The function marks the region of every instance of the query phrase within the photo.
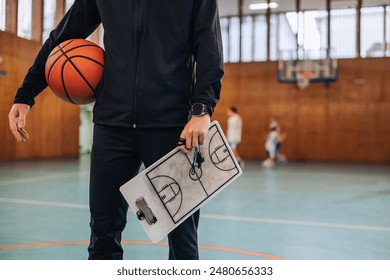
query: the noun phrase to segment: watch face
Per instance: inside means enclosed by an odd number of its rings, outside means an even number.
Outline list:
[[[203,105],[198,103],[199,104],[194,104],[192,107],[192,114],[195,115],[201,115],[205,113],[204,108],[204,106]]]

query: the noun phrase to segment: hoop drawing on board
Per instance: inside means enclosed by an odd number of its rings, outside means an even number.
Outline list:
[[[183,201],[182,192],[181,188],[179,184],[176,180],[169,176],[159,175],[149,179],[153,182],[155,186],[162,185],[160,190],[155,189],[159,196],[161,201],[164,205],[172,217],[175,217],[180,210]],[[158,183],[155,182],[158,181]]]
[[[209,143],[209,147],[208,149],[210,158],[215,167],[222,171],[230,171],[235,169],[236,167],[232,158],[229,152],[225,142],[223,140],[218,130],[212,135],[212,136]],[[220,145],[216,144],[216,142],[222,143]],[[230,157],[231,161],[227,161]]]

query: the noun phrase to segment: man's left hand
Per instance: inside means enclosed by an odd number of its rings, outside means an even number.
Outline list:
[[[187,153],[191,151],[194,148],[198,147],[199,145],[203,145],[206,135],[210,126],[210,116],[207,114],[200,117],[193,116],[186,125],[179,138],[185,139],[185,145],[178,146],[182,152]]]

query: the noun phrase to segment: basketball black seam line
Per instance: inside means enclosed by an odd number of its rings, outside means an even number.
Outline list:
[[[49,70],[47,75],[46,80],[49,81],[49,78],[52,70],[56,63],[60,60],[61,56],[57,58],[56,58],[54,62],[52,64]],[[61,52],[61,51],[60,47],[59,50],[58,50],[53,54],[48,56],[50,57],[46,58],[49,59],[53,56],[59,52]],[[72,43],[72,42],[76,40],[77,39],[74,39],[72,40],[64,46],[62,47],[65,47]],[[60,46],[59,44],[58,47]]]
[[[71,39],[70,42],[69,41],[66,45],[62,46],[65,47],[72,43],[72,42],[76,40],[77,39]],[[59,50],[58,50],[52,54],[51,54],[47,57],[49,58],[53,56],[59,52],[61,51]]]
[[[61,74],[61,79],[63,87],[64,90],[66,95],[71,103],[76,104],[70,96],[67,91],[65,83],[63,73],[64,75],[64,71],[63,71],[66,64],[69,60],[66,60],[64,64],[62,65]]]
[[[90,60],[101,66],[103,68],[104,66],[105,65],[96,60],[86,56],[82,55],[75,55],[68,58],[70,59],[78,57],[85,58],[85,59]]]
[[[96,94],[95,90],[92,86],[80,71],[72,61],[71,59],[75,57],[84,57],[82,56],[72,56],[74,57],[69,57],[68,60],[79,75],[84,81],[93,92],[95,96]],[[92,61],[95,61],[92,59],[86,58]],[[99,63],[98,63],[99,65],[101,64]]]
[[[63,52],[67,53],[73,50],[78,48],[87,46],[96,47],[102,49],[101,47],[95,44],[92,44],[87,42],[86,44],[82,45],[78,45],[73,47],[68,50],[64,51]],[[70,46],[68,45],[78,39],[75,39],[73,40],[67,44],[63,46],[61,46],[61,47],[64,48],[67,46]],[[59,50],[55,52],[55,53],[48,57],[49,58],[61,51],[60,48]],[[60,44],[59,46],[58,44],[58,47],[60,47]]]
[[[59,45],[58,44],[59,50],[55,53],[61,52],[67,57],[65,54],[66,54],[71,51],[78,48],[87,46],[96,47],[101,49],[101,47],[97,45],[93,44],[88,44],[76,46],[66,51],[63,50],[63,48],[67,46],[71,43],[77,39],[75,39],[73,40],[64,46],[62,47]],[[52,70],[54,66],[58,61],[61,57],[60,55],[54,62],[53,62],[50,68],[46,79],[49,80],[49,77]],[[48,58],[49,59],[51,56],[48,57]]]
[[[90,84],[87,80],[82,74],[78,68],[74,64],[68,56],[63,50],[61,46],[60,48],[63,53],[63,54],[67,59],[76,71],[84,81],[90,88],[93,92],[95,96],[96,95],[95,90]],[[64,64],[66,64],[65,62]]]
[[[71,48],[71,49],[64,51],[62,52],[68,53],[74,50],[75,49],[82,47],[84,47],[89,46],[98,48],[102,50],[103,50],[101,47],[95,44],[86,44],[84,45],[79,45]]]
[[[67,61],[69,61],[73,67],[84,81],[89,87],[93,92],[95,95],[95,90],[90,84],[86,78],[84,76],[74,64],[70,59],[77,56],[70,57],[66,54],[70,51],[80,47],[88,46],[101,47],[94,45],[81,45],[83,46],[78,46],[65,52],[61,47],[61,50],[66,58],[67,58]],[[96,62],[99,64],[101,63]],[[86,58],[90,59],[87,57],[86,57]]]

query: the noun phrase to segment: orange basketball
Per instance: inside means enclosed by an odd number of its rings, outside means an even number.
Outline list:
[[[102,79],[104,63],[104,50],[96,44],[90,41],[82,39],[72,39],[63,42],[52,50],[46,62],[45,71],[45,77],[50,88],[56,96],[67,102],[74,104],[87,104],[95,101],[95,91],[97,86]]]

